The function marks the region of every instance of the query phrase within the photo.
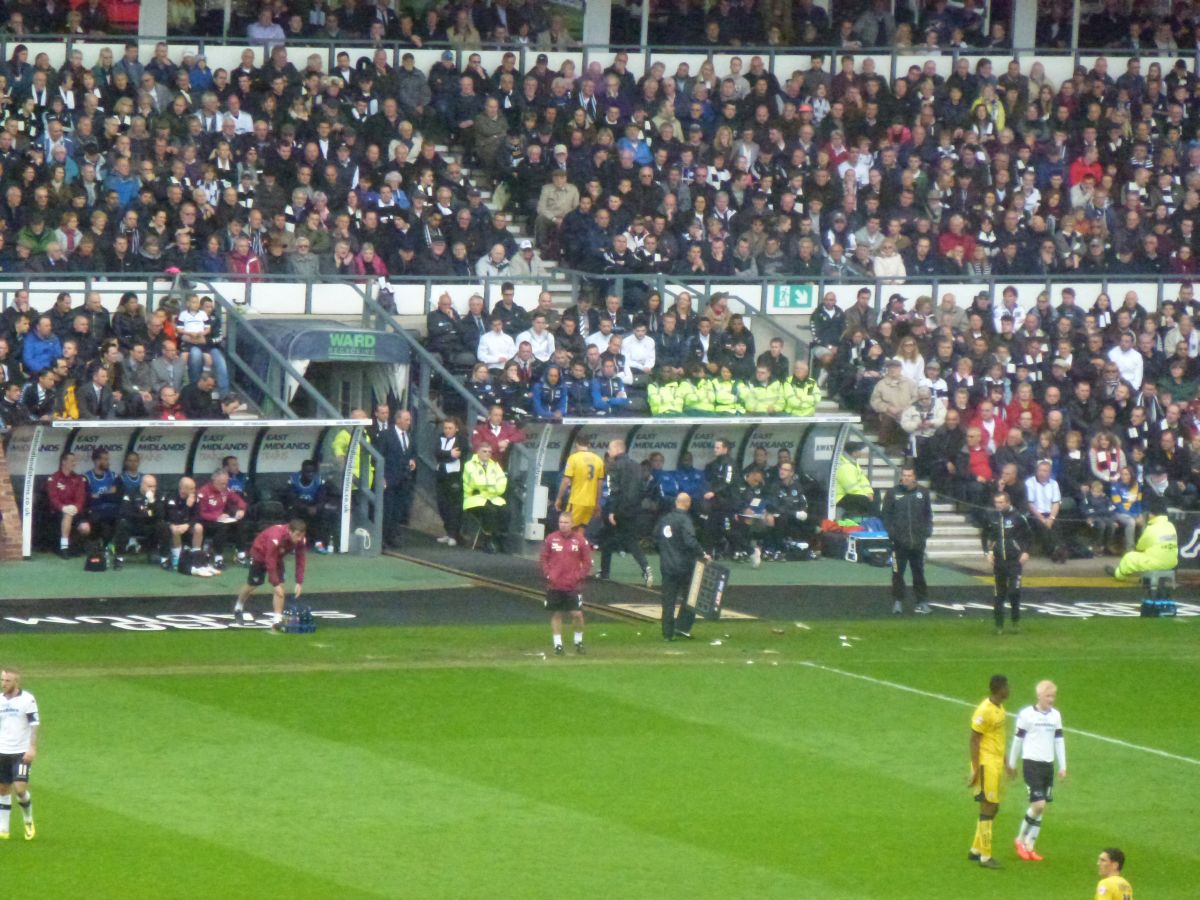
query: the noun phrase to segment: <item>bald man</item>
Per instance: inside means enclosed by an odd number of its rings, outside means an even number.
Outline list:
[[[695,616],[694,610],[687,606],[686,598],[695,563],[699,559],[710,560],[697,539],[690,513],[692,501],[690,495],[682,491],[676,498],[674,509],[662,515],[655,525],[652,533],[659,551],[662,580],[661,597],[663,639],[671,642],[675,636],[690,638]]]

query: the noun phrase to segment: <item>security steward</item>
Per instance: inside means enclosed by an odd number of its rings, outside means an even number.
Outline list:
[[[696,612],[685,603],[696,559],[710,560],[697,539],[690,514],[692,499],[687,493],[679,493],[675,499],[674,509],[661,516],[654,526],[653,536],[659,550],[662,579],[661,597],[662,613],[662,631],[664,640],[671,641],[676,636],[690,638]]]
[[[997,634],[1004,634],[1004,602],[1008,601],[1011,612],[1011,632],[1019,633],[1020,605],[1020,588],[1023,565],[1029,558],[1028,550],[1032,539],[1031,529],[1025,517],[1014,509],[1007,493],[1000,490],[993,495],[994,510],[986,517],[981,536],[983,550],[993,567],[994,583],[994,619]]]
[[[1178,567],[1178,538],[1175,526],[1168,520],[1165,500],[1152,496],[1146,500],[1145,505],[1149,518],[1134,550],[1124,554],[1115,570],[1109,573],[1119,579],[1133,578],[1142,572],[1173,571]]]
[[[893,551],[892,580],[893,614],[902,614],[904,610],[905,582],[906,569],[911,565],[913,588],[917,602],[916,613],[926,614],[930,612],[925,574],[925,554],[927,541],[932,531],[932,510],[928,491],[917,484],[915,468],[911,462],[905,462],[901,468],[899,485],[886,493],[882,506],[881,516],[891,542]]]

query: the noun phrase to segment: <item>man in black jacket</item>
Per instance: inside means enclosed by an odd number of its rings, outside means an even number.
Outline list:
[[[714,552],[724,535],[732,529],[732,518],[736,513],[737,502],[742,482],[738,469],[730,454],[730,442],[726,439],[717,438],[714,442],[715,458],[704,467],[704,479],[706,490],[703,496],[704,508],[701,518],[705,519],[705,541],[710,553]]]
[[[659,550],[662,579],[661,597],[663,638],[669,642],[676,635],[689,638],[696,612],[686,604],[686,595],[696,560],[702,558],[706,561],[711,560],[697,540],[690,513],[691,497],[682,492],[676,496],[674,509],[660,517],[653,529],[653,536]]]
[[[652,571],[639,543],[636,524],[642,493],[641,471],[637,462],[627,455],[624,440],[614,440],[609,443],[606,479],[608,491],[603,510],[603,529],[601,535],[601,560],[600,579],[609,579],[613,552],[619,550],[629,553],[641,568],[643,581],[648,589],[653,583]]]
[[[168,527],[165,520],[163,498],[157,495],[157,480],[153,474],[144,474],[137,492],[125,494],[120,504],[113,542],[115,552],[114,569],[121,569],[125,561],[124,556],[132,539],[137,539],[142,547],[147,548],[154,543],[158,544],[160,558],[165,557],[170,551],[171,544]]]
[[[776,560],[783,560],[788,549],[808,550],[807,544],[802,542],[813,530],[813,526],[808,524],[809,516],[806,496],[801,482],[795,471],[795,465],[790,462],[781,462],[778,467],[778,478],[770,491],[769,504],[772,531],[767,540],[769,555]]]
[[[882,505],[882,517],[893,548],[892,584],[893,614],[902,614],[905,591],[905,571],[911,563],[913,587],[917,602],[915,611],[922,614],[930,613],[924,568],[926,543],[932,531],[932,513],[929,492],[917,484],[915,466],[907,461],[901,468],[899,485],[887,492]]]
[[[1028,560],[1032,536],[1030,527],[1024,516],[1013,506],[1007,493],[999,489],[993,496],[994,511],[987,516],[981,535],[982,546],[993,569],[995,589],[994,600],[994,618],[997,635],[1004,632],[1004,604],[1006,599],[1010,603],[1012,631],[1019,632],[1020,606],[1020,587],[1023,564]]]

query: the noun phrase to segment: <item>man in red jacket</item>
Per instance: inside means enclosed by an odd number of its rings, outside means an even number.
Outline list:
[[[489,409],[489,417],[487,421],[479,423],[470,436],[471,447],[473,452],[477,451],[481,443],[492,445],[493,457],[502,467],[506,467],[510,445],[525,442],[525,435],[518,427],[504,419],[504,408],[498,404]]]
[[[305,541],[306,525],[303,520],[293,519],[290,523],[271,526],[260,532],[253,542],[250,553],[250,566],[246,583],[240,590],[234,609],[235,620],[247,625],[254,619],[245,609],[247,600],[265,580],[269,580],[273,590],[273,609],[272,628],[282,630],[282,618],[285,596],[285,584],[284,556],[295,552],[295,580],[294,599],[300,600],[305,570]]]
[[[90,524],[80,517],[86,507],[88,493],[86,479],[74,471],[75,455],[66,451],[60,457],[59,470],[50,476],[46,484],[46,493],[49,506],[52,512],[59,517],[59,544],[58,555],[66,560],[70,554],[70,539],[75,522],[78,520],[78,532],[81,537],[90,536]]]
[[[559,528],[545,539],[540,556],[540,566],[547,583],[545,608],[550,611],[555,655],[563,656],[562,627],[562,614],[570,610],[575,628],[574,644],[577,654],[584,654],[583,635],[584,621],[580,588],[590,572],[592,564],[590,547],[584,535],[575,532],[571,513],[564,512],[559,515]]]
[[[197,491],[198,520],[203,524],[205,537],[211,542],[214,564],[219,570],[225,566],[221,551],[229,543],[233,542],[239,564],[246,561],[244,546],[246,503],[242,496],[229,489],[229,473],[223,467],[215,472],[208,483]]]

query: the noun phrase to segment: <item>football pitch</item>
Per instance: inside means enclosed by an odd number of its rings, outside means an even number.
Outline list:
[[[1116,844],[1128,854],[1126,872],[1139,898],[1195,898],[1200,868],[1194,821],[1200,765],[1200,654],[1194,622],[1132,619],[1030,620],[1023,635],[995,637],[983,620],[700,623],[695,642],[661,643],[655,623],[589,622],[586,657],[547,658],[549,630],[542,626],[322,627],[315,635],[293,636],[251,631],[5,635],[1,664],[19,665],[41,708],[43,727],[31,784],[39,836],[24,843],[15,807],[13,840],[0,845],[0,880],[9,895],[45,898],[665,897],[910,898],[1091,898],[1098,850]],[[966,787],[969,717],[995,671],[1011,679],[1010,713],[1031,701],[1037,679],[1056,679],[1067,731],[1070,777],[1057,787],[1038,845],[1043,863],[1020,862],[1011,847],[1025,804],[1021,783],[1008,781],[995,831],[999,872],[966,862],[976,812]]]

